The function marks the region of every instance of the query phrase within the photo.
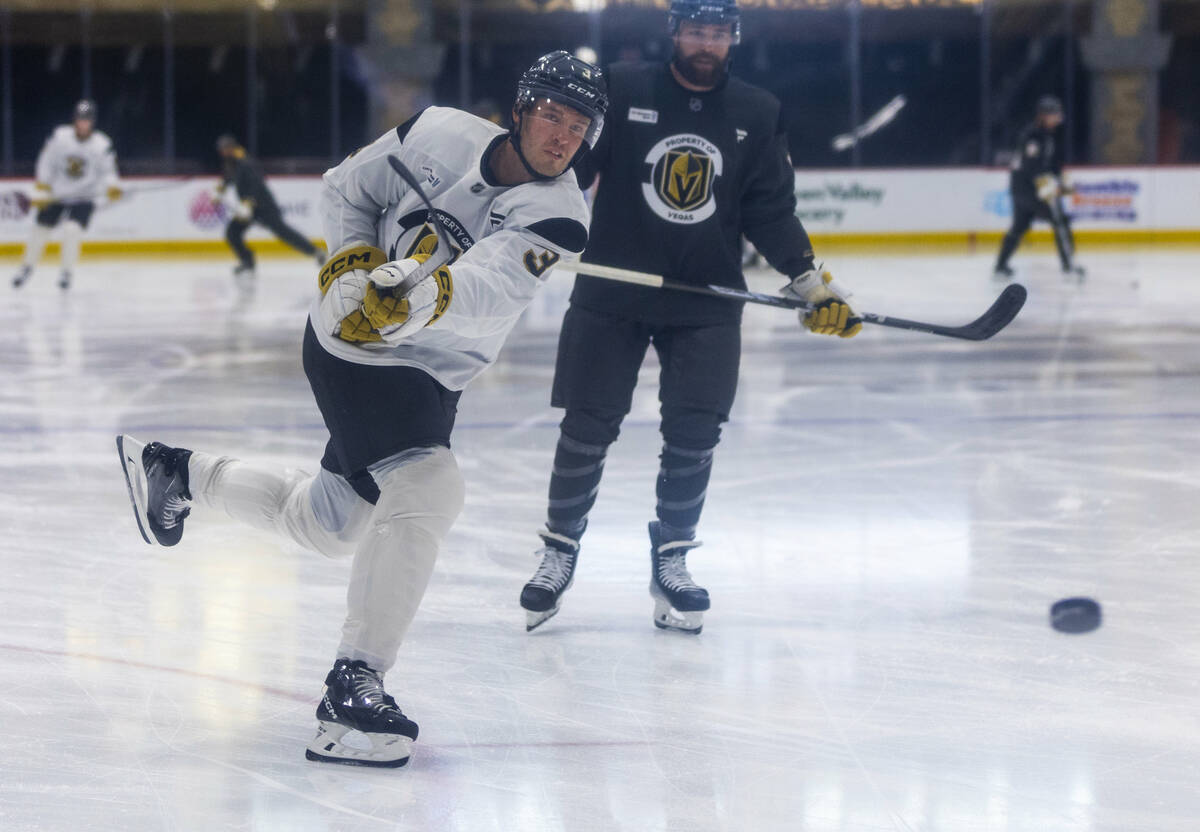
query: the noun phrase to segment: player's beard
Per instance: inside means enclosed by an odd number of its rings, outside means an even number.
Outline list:
[[[686,58],[682,57],[676,52],[672,60],[673,64],[682,77],[691,84],[702,87],[714,87],[718,85],[725,75],[727,61],[718,59],[713,55],[706,53],[697,53]],[[712,58],[712,63],[699,64],[697,59],[702,57]]]

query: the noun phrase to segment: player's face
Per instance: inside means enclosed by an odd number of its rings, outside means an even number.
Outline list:
[[[74,128],[77,136],[82,139],[88,137],[94,129],[94,122],[90,119],[74,119]]]
[[[675,54],[673,63],[686,80],[698,86],[715,86],[720,80],[733,43],[733,24],[705,23],[682,21],[679,26],[674,38]]]
[[[1063,123],[1064,118],[1061,113],[1051,112],[1049,113],[1045,113],[1041,115],[1042,124],[1048,129],[1054,129]]]
[[[548,99],[540,99],[521,115],[521,149],[531,167],[543,176],[558,176],[566,170],[587,134],[591,124],[591,119],[573,108]]]

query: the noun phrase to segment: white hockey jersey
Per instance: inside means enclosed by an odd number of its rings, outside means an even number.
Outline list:
[[[50,196],[56,201],[69,202],[95,201],[103,195],[108,187],[117,185],[118,177],[115,153],[109,136],[95,129],[82,141],[78,138],[72,125],[61,125],[55,129],[41,150],[36,165],[36,181],[51,186]]]
[[[351,241],[377,245],[394,261],[433,248],[437,241],[426,206],[389,165],[387,155],[394,154],[418,177],[459,253],[449,267],[453,280],[453,297],[440,319],[397,344],[354,345],[315,328],[322,347],[339,357],[356,363],[412,366],[424,370],[449,390],[461,390],[496,359],[509,332],[561,257],[579,256],[587,242],[588,209],[571,171],[557,178],[507,187],[496,184],[485,162],[491,147],[504,140],[505,131],[492,123],[455,109],[432,107],[358,151],[325,173],[321,207],[325,239],[330,252]],[[311,319],[318,321],[319,292],[312,306]]]

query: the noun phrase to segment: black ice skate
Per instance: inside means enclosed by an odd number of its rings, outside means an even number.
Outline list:
[[[1079,282],[1083,282],[1086,278],[1086,270],[1083,266],[1076,264],[1071,264],[1062,266],[1062,272],[1065,279],[1073,279]]]
[[[694,634],[701,633],[703,612],[709,609],[710,602],[707,590],[696,584],[686,567],[686,551],[700,546],[702,542],[693,540],[661,541],[659,521],[653,521],[648,524],[651,543],[652,575],[649,589],[651,596],[655,599],[654,622],[659,629],[671,629]]]
[[[412,743],[418,736],[418,725],[403,714],[392,697],[384,691],[381,676],[364,662],[340,658],[326,677],[324,693],[316,711],[319,727],[316,737],[309,743],[305,755],[308,760],[377,767],[401,767],[409,761]],[[359,738],[358,742],[343,743],[343,738],[352,731],[360,732],[349,739]]]
[[[538,533],[545,545],[535,553],[543,558],[534,575],[523,588],[520,598],[520,604],[527,612],[526,631],[531,631],[559,612],[561,597],[572,584],[580,543],[569,537],[544,530]]]
[[[12,280],[12,285],[14,289],[23,286],[28,281],[32,274],[33,270],[30,266],[22,266]]]
[[[993,279],[1000,281],[1007,281],[1012,280],[1015,274],[1012,268],[1005,264],[998,264],[993,271]]]
[[[183,533],[183,521],[189,515],[191,495],[188,484],[188,461],[191,455],[191,450],[168,447],[157,442],[144,444],[128,435],[116,437],[116,443],[139,530],[146,543],[172,546],[178,543]]]
[[[59,282],[59,288],[65,290],[70,288],[72,280],[72,275],[70,271],[65,270],[61,272]]]

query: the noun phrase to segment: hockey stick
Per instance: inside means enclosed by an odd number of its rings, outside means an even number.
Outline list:
[[[450,237],[439,217],[439,213],[425,193],[418,180],[415,176],[401,161],[397,156],[390,154],[386,157],[388,162],[393,169],[417,195],[425,205],[429,214],[428,219],[445,250],[446,259],[441,263],[444,265],[454,259],[456,250]]]
[[[989,308],[980,317],[968,324],[959,327],[947,326],[870,313],[860,313],[856,316],[866,323],[973,341],[981,341],[992,337],[1010,323],[1018,313],[1026,300],[1027,292],[1024,286],[1015,283],[1006,287]],[[693,285],[671,280],[657,275],[571,260],[560,265],[576,269],[578,273],[615,281],[725,298],[731,300],[796,310],[811,310],[814,306],[798,299],[714,285]]]
[[[119,202],[141,193],[162,190],[179,187],[189,183],[194,177],[188,176],[182,179],[166,183],[158,183],[142,187],[127,187],[121,188],[121,195],[115,199],[97,197],[91,200],[95,206],[96,210],[104,210]],[[31,194],[19,188],[9,191],[0,192],[0,202],[6,202],[10,200],[27,211],[33,208],[35,201],[46,199],[44,194]],[[61,201],[51,199],[50,202]]]
[[[148,192],[170,189],[183,186],[190,183],[195,177],[191,176],[187,176],[170,182],[157,183],[140,187],[132,187],[123,188],[123,197]]]
[[[1010,284],[984,314],[969,324],[959,327],[951,327],[868,313],[858,315],[862,322],[975,341],[987,340],[1010,323],[1024,304],[1027,290],[1020,284]],[[797,310],[811,310],[813,306],[801,300],[712,285],[700,286],[670,280],[658,275],[576,261],[569,261],[559,264],[598,278],[725,298],[731,300]],[[423,202],[434,218],[435,229],[448,250],[452,244],[448,234],[436,220],[437,212],[423,190],[418,180],[396,156],[390,154],[387,161]]]
[[[832,148],[836,151],[843,151],[849,149],[855,145],[863,138],[875,132],[892,121],[908,101],[903,94],[898,94],[865,122],[850,132],[836,136],[832,141]]]

